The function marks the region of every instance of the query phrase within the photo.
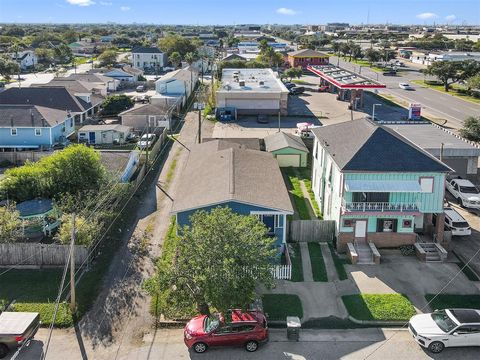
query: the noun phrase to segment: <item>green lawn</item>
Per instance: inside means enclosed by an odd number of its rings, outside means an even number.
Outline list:
[[[311,178],[311,171],[310,164],[308,167],[295,169],[297,174],[298,174],[299,180],[303,181],[304,184],[307,190],[315,215],[320,219],[324,218],[323,217],[320,210],[319,206],[315,198],[312,187]]]
[[[347,259],[343,259],[338,256],[334,249],[333,244],[329,243],[328,245],[330,250],[331,255],[333,259],[334,263],[339,279],[340,280],[344,280],[348,279],[348,275],[345,269],[345,265],[349,263]]]
[[[315,243],[311,242],[313,243],[308,243],[308,247],[311,264],[312,268],[312,272],[314,281],[323,282],[327,282],[328,280],[327,273],[322,253],[321,248],[319,243]]]
[[[357,294],[351,295],[342,296],[342,300],[349,314],[357,320],[378,321],[408,321],[416,312],[411,302],[405,295],[399,294]]]
[[[414,80],[410,81],[423,87],[425,87],[445,93],[454,96],[458,97],[464,100],[480,104],[480,99],[470,95],[462,92],[466,89],[461,86],[456,84],[450,85],[450,89],[447,93],[444,89],[444,86],[440,83],[435,81]]]
[[[0,303],[4,303],[14,300],[13,310],[18,311],[22,311],[39,312],[43,326],[49,326],[53,318],[54,308],[63,269],[59,268],[57,269],[27,270],[11,270],[0,277]],[[55,323],[57,327],[68,327],[73,325],[73,320],[67,304],[61,302]]]
[[[362,59],[358,59],[356,60],[352,58],[351,62],[366,68],[368,68],[376,72],[382,73],[386,70],[385,69],[375,66],[371,66],[371,64],[366,60]],[[348,59],[347,60],[348,62]]]
[[[283,170],[288,177],[291,185],[291,189],[290,192],[292,193],[294,202],[295,208],[301,220],[311,220],[310,214],[308,210],[309,205],[303,195],[301,187],[299,178],[295,172],[295,170],[291,168],[287,168]]]
[[[296,282],[301,282],[305,279],[303,277],[302,258],[300,249],[300,245],[298,243],[294,243],[289,245],[291,250],[293,251],[289,251],[289,253],[292,265],[292,272],[291,281]]]
[[[435,294],[427,294],[425,297],[429,304],[429,305],[432,310],[439,309],[439,310],[447,308],[472,308],[476,309],[480,308],[480,295],[465,295],[445,294],[441,294],[435,297]]]
[[[262,296],[263,308],[264,311],[267,315],[268,320],[284,320],[285,322],[287,316],[297,316],[301,319],[303,316],[303,311],[302,304],[300,299],[297,295],[289,294],[266,294]]]
[[[312,83],[304,80],[298,79],[292,79],[291,82],[294,83],[301,85],[310,85],[314,86],[315,84]]]

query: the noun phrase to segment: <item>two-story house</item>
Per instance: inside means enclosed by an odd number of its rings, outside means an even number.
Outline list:
[[[167,58],[166,54],[159,49],[155,47],[136,47],[132,49],[132,66],[143,70],[147,70],[160,71],[167,63]]]
[[[191,66],[187,66],[187,67],[170,72],[159,78],[155,83],[156,94],[151,99],[151,103],[155,105],[161,104],[165,104],[166,98],[170,104],[176,103],[177,102],[176,98],[181,97],[182,99],[182,104],[185,105],[187,100],[195,89],[198,79],[198,72]]]
[[[21,70],[25,70],[33,67],[38,63],[38,59],[33,49],[26,49],[11,54],[12,59],[16,61],[19,65]]]
[[[403,245],[411,245],[416,242],[418,233],[427,235],[441,244],[443,240],[444,219],[443,208],[445,178],[450,168],[388,127],[381,126],[363,119],[313,129],[314,137],[312,183],[313,191],[325,219],[336,221],[338,251],[345,252],[349,247],[349,242],[360,254],[365,249],[374,251],[371,244],[379,248],[397,247]],[[434,227],[432,220],[434,213],[437,219]]]

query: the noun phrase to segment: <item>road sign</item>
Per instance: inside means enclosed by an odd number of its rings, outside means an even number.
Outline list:
[[[421,118],[421,104],[415,103],[410,103],[409,108],[409,112],[408,119],[411,120],[420,120]]]
[[[205,106],[205,103],[199,103],[195,102],[193,106],[194,109],[197,110],[204,110]]]

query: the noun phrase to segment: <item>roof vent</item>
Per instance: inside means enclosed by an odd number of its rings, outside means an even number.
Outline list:
[[[264,81],[259,81],[259,86],[264,86]]]
[[[243,81],[239,81],[239,86],[244,87],[245,85],[245,81],[241,80]]]

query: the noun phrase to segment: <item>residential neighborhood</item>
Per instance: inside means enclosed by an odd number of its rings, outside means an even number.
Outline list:
[[[201,5],[188,0],[172,2],[63,0],[19,1],[0,0],[0,359],[16,360],[106,359],[478,359],[480,351],[480,25],[476,1],[418,3],[410,0],[398,3],[347,0],[342,3],[303,2],[280,5],[271,1],[234,3],[207,1]]]

